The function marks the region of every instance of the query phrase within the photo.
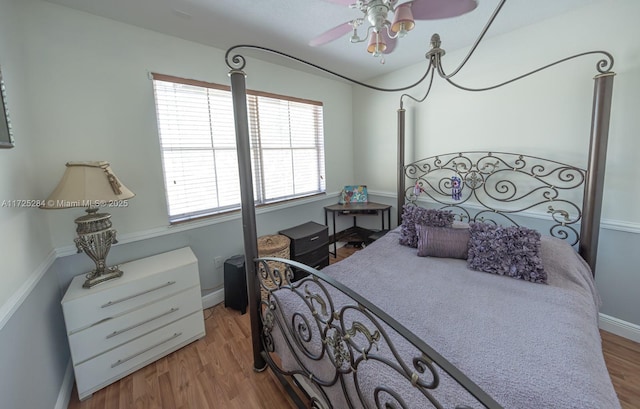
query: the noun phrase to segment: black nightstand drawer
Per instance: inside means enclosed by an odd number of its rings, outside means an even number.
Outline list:
[[[317,249],[328,244],[328,227],[314,222],[307,222],[307,223],[288,229],[280,231],[279,234],[285,235],[291,239],[291,258],[297,260],[297,258],[306,253]]]
[[[319,270],[325,267],[329,264],[329,250],[328,227],[314,222],[308,222],[301,225],[280,231],[279,234],[286,236],[291,240],[290,245],[290,258],[294,260]],[[294,269],[295,275],[293,280],[297,280],[307,275],[302,270]]]
[[[308,265],[318,270],[320,270],[325,267],[329,265],[329,255],[325,256],[319,260]]]
[[[325,257],[328,261],[328,243],[321,247],[296,257],[296,261],[298,261],[302,263],[310,266],[316,268],[315,266],[321,259],[322,261]]]
[[[318,259],[312,260],[308,262],[307,261],[299,260],[298,261],[315,269],[320,270],[325,267],[329,265],[329,258],[328,253]],[[294,268],[294,281],[301,280],[299,279],[303,278],[309,275],[301,269]]]

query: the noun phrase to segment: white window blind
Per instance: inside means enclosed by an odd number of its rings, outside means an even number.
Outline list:
[[[172,223],[240,208],[240,192],[232,99],[229,87],[153,73],[153,80],[169,217]],[[247,99],[255,200],[258,205],[276,202],[325,192],[323,113],[322,103],[278,95],[247,91]]]

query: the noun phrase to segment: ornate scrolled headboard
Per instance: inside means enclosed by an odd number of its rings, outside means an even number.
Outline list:
[[[419,201],[426,201],[440,208],[452,210],[460,221],[484,221],[498,224],[519,225],[518,216],[546,219],[550,224],[549,235],[566,240],[572,245],[576,245],[580,239],[579,224],[582,218],[582,202],[587,170],[552,160],[515,153],[472,151],[433,156],[405,165],[404,172],[408,186],[405,190],[405,202],[415,204]]]

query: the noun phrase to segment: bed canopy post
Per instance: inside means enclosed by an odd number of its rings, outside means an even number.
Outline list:
[[[398,143],[397,164],[398,168],[397,173],[397,222],[400,226],[402,222],[402,211],[405,197],[405,176],[404,172],[405,154],[405,117],[406,111],[403,107],[402,100],[398,112]]]
[[[233,102],[240,185],[241,191],[241,210],[244,242],[245,268],[248,296],[248,308],[250,316],[251,337],[255,371],[263,371],[266,367],[266,363],[261,354],[262,350],[262,344],[260,336],[262,332],[262,326],[259,314],[260,309],[259,284],[257,275],[256,260],[258,256],[257,235],[253,188],[247,106],[246,101],[246,92],[245,73],[240,69],[232,69],[229,73],[231,81],[231,90]]]
[[[583,201],[583,215],[580,232],[579,252],[588,264],[595,275],[603,192],[607,148],[608,140],[614,73],[606,72],[595,77],[588,166]]]

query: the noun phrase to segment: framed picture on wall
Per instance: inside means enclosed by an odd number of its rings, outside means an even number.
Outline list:
[[[6,99],[6,91],[4,81],[2,76],[1,67],[0,70],[0,148],[12,148],[14,144],[13,136],[9,116]]]

